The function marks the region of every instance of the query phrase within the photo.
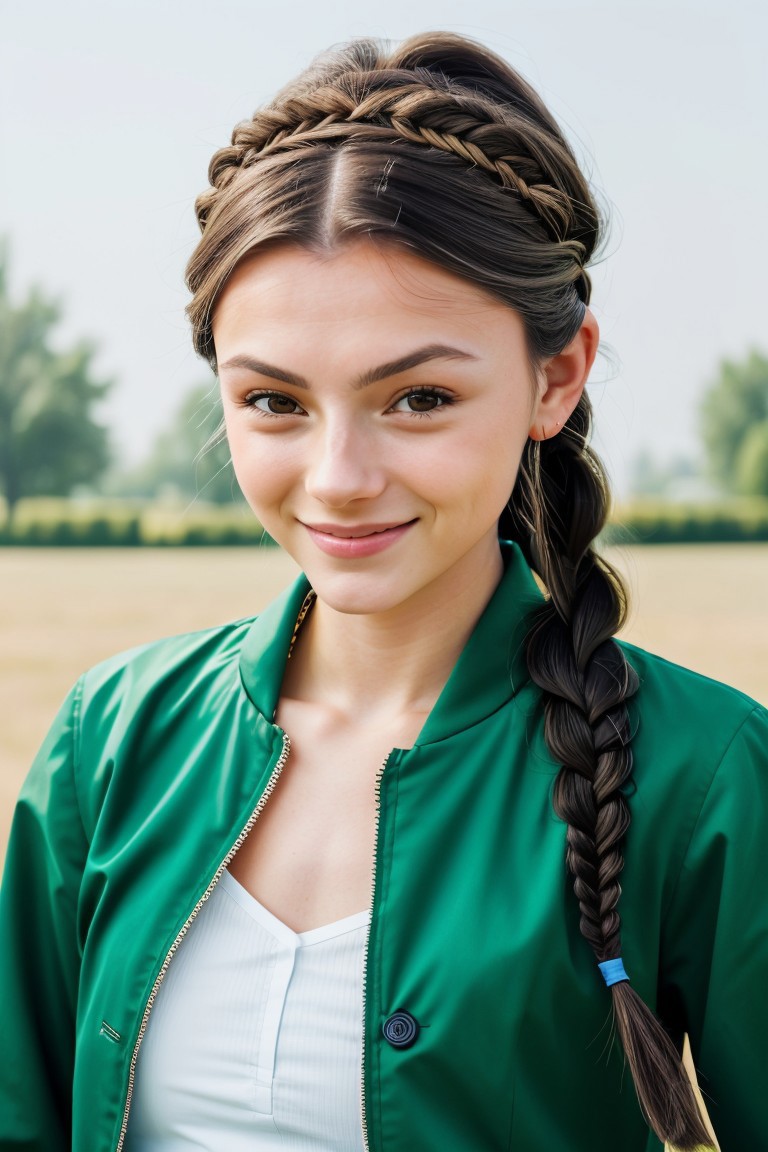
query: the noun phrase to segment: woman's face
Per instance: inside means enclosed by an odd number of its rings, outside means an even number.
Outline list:
[[[246,258],[231,276],[216,305],[213,330],[229,444],[238,481],[257,518],[303,569],[321,599],[343,613],[388,612],[407,601],[470,588],[498,579],[501,569],[496,523],[512,491],[524,444],[535,419],[544,381],[532,372],[519,314],[468,283],[413,254],[362,239],[322,257],[287,244]]]

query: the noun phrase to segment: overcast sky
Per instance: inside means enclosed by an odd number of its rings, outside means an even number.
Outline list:
[[[105,410],[122,453],[136,460],[191,385],[208,377],[191,349],[184,313],[183,267],[197,237],[192,201],[205,184],[209,155],[227,141],[234,122],[248,115],[323,48],[356,35],[373,35],[398,40],[417,31],[441,28],[471,35],[502,54],[534,83],[565,127],[611,208],[612,230],[604,262],[595,272],[595,312],[618,364],[598,366],[589,387],[596,409],[597,445],[620,493],[626,484],[628,461],[645,446],[663,459],[697,452],[697,401],[723,357],[742,357],[751,346],[768,352],[768,68],[768,6],[761,0],[668,0],[664,3],[515,3],[486,0],[335,0],[334,4],[182,0],[37,0],[4,0],[0,8],[0,232],[11,237],[12,287],[19,294],[35,281],[65,301],[64,341],[87,335],[99,344],[98,368],[119,381]]]

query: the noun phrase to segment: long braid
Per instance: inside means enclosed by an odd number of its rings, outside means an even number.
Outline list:
[[[625,793],[633,768],[627,701],[639,687],[637,675],[612,637],[625,621],[627,602],[621,577],[591,546],[607,517],[608,489],[599,459],[588,444],[592,408],[585,393],[560,434],[542,442],[529,440],[507,516],[512,533],[551,593],[528,636],[526,656],[531,677],[544,692],[545,738],[553,758],[562,766],[555,782],[553,802],[557,814],[568,824],[566,859],[580,911],[580,929],[599,963],[621,957],[620,874],[623,866],[622,843],[631,819]],[[659,1021],[625,980],[611,986],[615,1020],[646,1121],[660,1137],[682,1150],[711,1144],[678,1053]]]
[[[324,56],[233,132],[231,144],[215,153],[209,169],[210,186],[195,202],[203,237],[187,268],[187,282],[194,296],[188,308],[198,352],[215,364],[211,319],[219,291],[240,259],[273,239],[329,248],[346,237],[375,235],[407,246],[504,300],[523,317],[533,361],[560,353],[579,331],[591,290],[586,266],[598,243],[599,219],[589,187],[555,121],[527,83],[495,55],[466,38],[440,33],[414,37],[393,51],[366,39]],[[529,439],[509,506],[500,519],[500,534],[516,539],[550,594],[528,635],[527,656],[531,677],[543,690],[546,744],[560,766],[552,802],[567,826],[567,861],[579,906],[581,931],[600,963],[620,956],[619,877],[623,865],[622,844],[631,817],[625,796],[633,768],[627,701],[638,688],[637,676],[613,638],[627,614],[622,578],[591,547],[607,515],[608,487],[602,465],[588,444],[592,409],[585,393],[560,434],[543,444]],[[645,1117],[658,1136],[684,1151],[709,1142],[690,1086],[669,1036],[627,982],[618,982],[611,989],[616,1022]],[[342,159],[343,197],[337,195],[336,162]]]

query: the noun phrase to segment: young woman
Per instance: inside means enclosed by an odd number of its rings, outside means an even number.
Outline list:
[[[305,574],[259,618],[159,642],[111,659],[82,677],[60,712],[24,788],[13,827],[2,898],[3,1065],[0,1092],[0,1143],[4,1149],[157,1152],[313,1149],[328,1152],[627,1152],[710,1143],[678,1055],[686,1032],[723,1150],[765,1146],[768,941],[768,712],[745,695],[614,638],[627,610],[622,580],[593,547],[607,514],[608,483],[589,442],[591,411],[585,385],[599,340],[586,268],[600,236],[591,193],[557,125],[527,84],[498,57],[457,35],[429,34],[390,50],[366,40],[324,57],[248,121],[214,157],[197,210],[203,237],[187,268],[195,346],[218,372],[236,477],[259,519]]]

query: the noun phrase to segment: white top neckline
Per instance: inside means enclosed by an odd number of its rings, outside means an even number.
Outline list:
[[[365,941],[370,916],[367,910],[302,933],[295,933],[225,871],[191,925],[160,986],[138,1056],[133,1102],[126,1140],[126,1152],[253,1152],[363,1152],[360,1098],[363,1022],[363,980]]]
[[[278,940],[294,947],[303,948],[321,943],[355,930],[369,922],[371,912],[367,909],[322,926],[297,933],[266,908],[225,869],[219,882],[226,894],[236,901],[238,905],[267,931]]]

